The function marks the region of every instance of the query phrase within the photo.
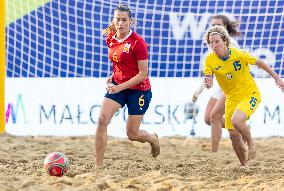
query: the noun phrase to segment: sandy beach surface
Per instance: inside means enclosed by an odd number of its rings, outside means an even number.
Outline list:
[[[274,190],[284,190],[284,138],[277,137],[262,139],[255,139],[257,148],[257,158],[249,163],[249,167],[240,167],[239,162],[232,149],[231,143],[229,139],[223,139],[221,143],[219,152],[214,154],[210,152],[210,140],[204,138],[170,137],[164,137],[160,139],[161,153],[157,159],[153,159],[150,154],[150,145],[136,142],[132,142],[126,139],[109,138],[103,169],[96,169],[95,163],[94,136],[80,137],[18,137],[5,134],[0,136],[0,140],[1,144],[0,148],[0,191],[17,190],[41,190],[45,191],[62,190],[70,191],[75,190],[143,190],[161,191],[172,190]],[[43,167],[43,161],[47,154],[56,151],[64,153],[70,159],[70,171],[64,177],[53,177],[47,174]]]

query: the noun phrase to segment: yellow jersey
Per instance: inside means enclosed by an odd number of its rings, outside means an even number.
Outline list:
[[[250,72],[249,64],[254,65],[258,59],[258,58],[251,55],[247,52],[241,49],[230,47],[229,50],[229,57],[224,59],[218,57],[217,53],[212,52],[207,55],[205,62],[204,75],[215,75],[219,85],[225,94],[227,98],[240,97],[247,94],[248,92],[255,91],[260,92]]]

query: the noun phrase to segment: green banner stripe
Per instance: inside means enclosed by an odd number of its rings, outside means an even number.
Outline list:
[[[36,10],[38,7],[42,6],[48,2],[50,1],[48,0],[6,0],[6,11],[5,20],[6,26],[20,18],[28,14],[32,11]]]

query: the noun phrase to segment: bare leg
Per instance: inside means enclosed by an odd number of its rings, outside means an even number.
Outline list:
[[[205,113],[204,118],[204,120],[207,125],[211,125],[210,118],[210,116],[211,112],[215,105],[217,101],[217,99],[216,99],[212,97],[211,97],[209,101],[208,102]]]
[[[238,131],[234,129],[230,129],[229,131],[230,135],[230,140],[231,138],[233,148],[242,166],[246,166],[247,164],[247,150],[245,145],[242,139],[241,135]]]
[[[234,113],[232,117],[232,122],[235,128],[242,136],[243,140],[246,140],[248,148],[248,160],[254,159],[256,155],[255,145],[253,140],[251,136],[250,130],[245,121],[247,117],[247,115],[243,112],[242,111],[237,109]]]
[[[222,120],[224,125],[224,121],[223,116],[225,112],[225,102],[226,98],[225,95],[222,95],[217,101],[211,112],[210,116],[211,128],[211,138],[212,152],[217,152],[222,134]]]
[[[142,142],[142,143],[146,142],[150,143],[152,151],[151,152],[153,157],[155,158],[160,154],[160,150],[159,141],[157,134],[151,134],[144,130],[139,130],[139,129],[143,115],[130,115],[128,116],[127,127],[127,135],[129,139],[129,140],[134,141]]]
[[[98,122],[95,139],[96,157],[96,164],[98,167],[103,165],[103,160],[106,147],[108,138],[107,133],[107,127],[111,119],[115,113],[121,106],[116,102],[110,99],[106,98],[104,98],[101,108],[99,117]]]
[[[223,115],[221,119],[222,127],[223,128],[225,128],[225,122],[224,115]],[[225,113],[225,107],[224,109],[224,113]]]
[[[212,152],[216,152],[218,151],[219,143],[221,138],[222,132],[222,124],[220,120],[212,118],[211,121],[211,150]]]

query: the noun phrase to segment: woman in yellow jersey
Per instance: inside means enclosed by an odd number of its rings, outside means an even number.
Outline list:
[[[249,64],[253,65],[254,64],[263,69],[275,79],[276,85],[284,91],[284,81],[275,73],[273,69],[262,61],[243,50],[236,48],[230,46],[230,38],[227,30],[222,26],[211,26],[206,32],[204,37],[207,44],[213,51],[207,55],[205,62],[204,75],[205,75],[204,82],[206,88],[211,88],[213,84],[213,75],[215,75],[218,83],[226,96],[225,111],[225,128],[229,130],[230,137],[232,144],[234,150],[241,163],[242,167],[246,165],[248,160],[255,158],[256,152],[254,143],[251,136],[250,130],[245,122],[255,111],[261,101],[261,97],[260,92],[253,78],[250,73]],[[242,137],[247,141],[247,148],[243,141]]]
[[[211,126],[211,150],[212,152],[216,152],[218,151],[219,143],[221,139],[222,133],[222,129],[225,125],[224,118],[223,118],[225,111],[225,102],[226,98],[224,94],[219,86],[215,86],[215,88],[207,104],[204,117],[204,120],[206,124]],[[238,30],[238,21],[232,21],[228,16],[224,15],[214,15],[211,19],[211,25],[213,26],[217,25],[224,26],[227,30],[230,36],[231,47],[232,46],[238,48],[239,48],[239,44],[238,43],[233,37],[241,36],[241,34]],[[194,94],[191,101],[196,102],[199,96],[205,88],[203,81],[198,88],[194,93]]]

